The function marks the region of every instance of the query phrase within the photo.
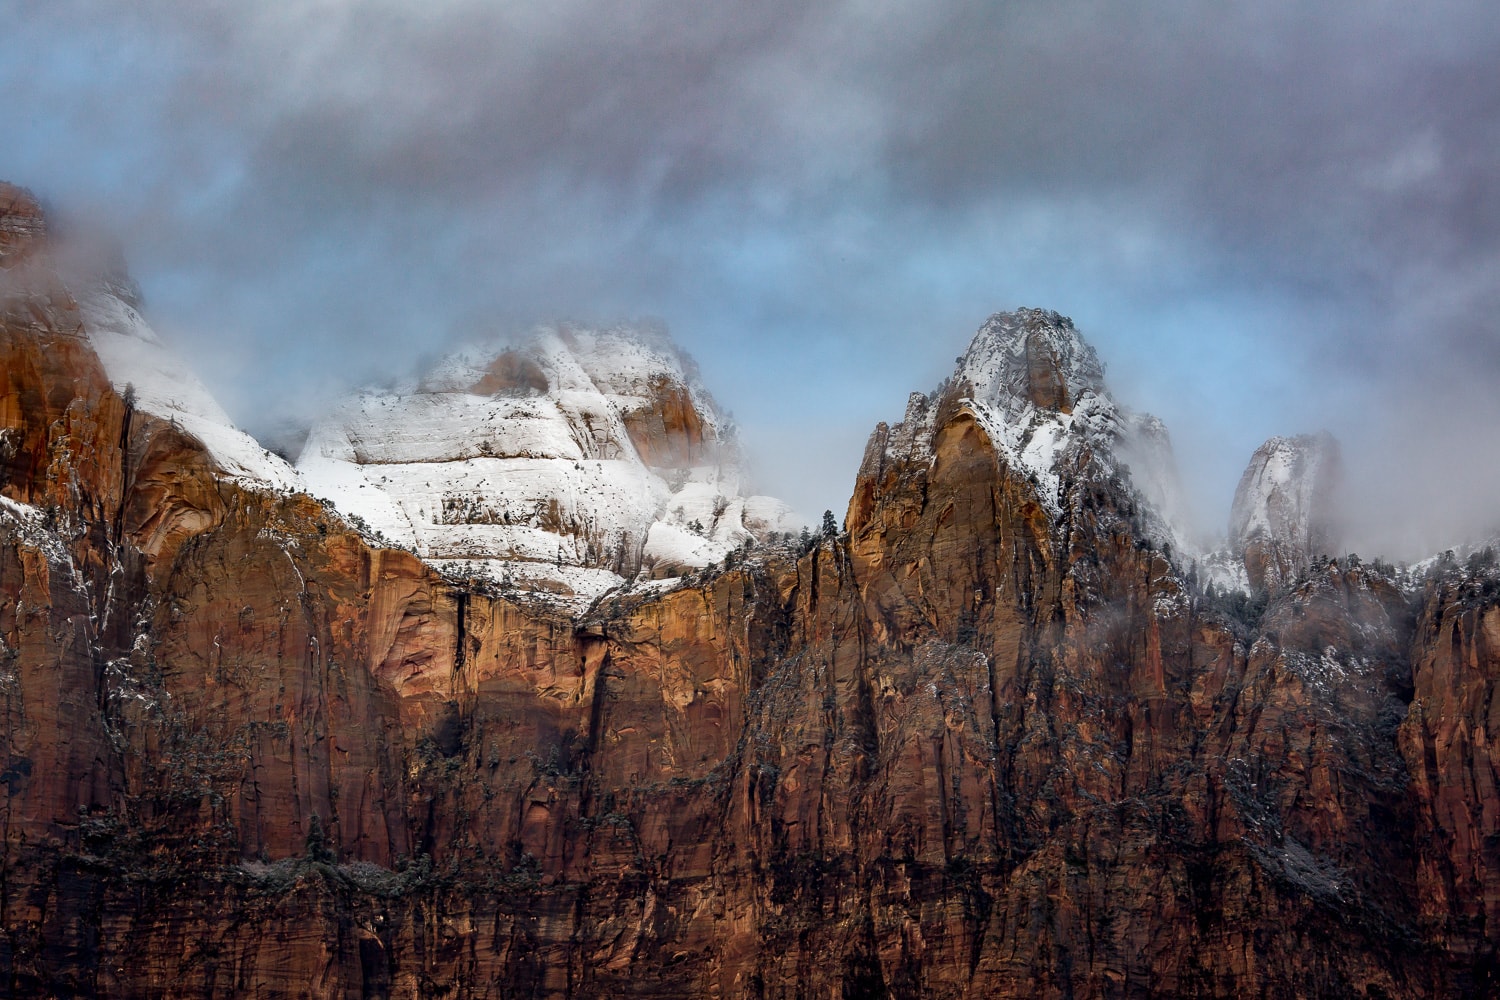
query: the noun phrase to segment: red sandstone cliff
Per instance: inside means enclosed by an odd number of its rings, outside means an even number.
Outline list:
[[[1142,528],[1150,518],[1110,458],[1112,424],[1097,362],[1060,316],[1027,311],[986,327],[1016,363],[977,350],[959,377],[872,437],[841,536],[708,569],[667,594],[616,593],[575,618],[511,595],[455,588],[405,552],[377,550],[314,499],[229,479],[191,434],[129,407],[104,378],[68,287],[46,268],[45,227],[21,191],[0,192],[4,262],[18,261],[1,310],[0,479],[0,835],[0,980],[13,996],[771,996],[1260,997],[1489,995],[1500,809],[1488,741],[1500,659],[1500,595],[1490,566],[1447,567],[1411,597],[1380,572],[1350,563],[1314,566],[1258,610],[1201,595]],[[1016,406],[1035,428],[1070,427],[1045,465],[996,418]],[[664,413],[665,448],[692,447],[692,428]],[[631,428],[654,441],[653,417]]]

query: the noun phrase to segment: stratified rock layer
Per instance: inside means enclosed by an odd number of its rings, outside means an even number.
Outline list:
[[[1489,743],[1500,659],[1500,591],[1493,568],[1445,566],[1413,597],[1355,563],[1313,566],[1256,612],[1193,592],[1146,531],[1145,502],[1107,454],[1113,434],[1101,396],[1003,337],[993,347],[1027,359],[1023,397],[1054,444],[1043,467],[996,437],[996,398],[961,376],[872,437],[841,537],[703,570],[669,593],[617,593],[580,618],[493,592],[454,587],[409,553],[375,549],[316,500],[236,478],[172,421],[133,411],[103,376],[66,287],[6,299],[0,331],[4,460],[0,507],[1,982],[12,996],[1266,997],[1488,995],[1495,959],[1497,799]],[[497,391],[532,392],[536,375],[509,362],[493,368]]]
[[[636,576],[665,577],[719,562],[735,547],[802,527],[788,506],[770,497],[746,495],[746,476],[732,431],[697,378],[695,367],[664,335],[647,330],[562,328],[540,330],[520,342],[472,347],[444,360],[418,383],[353,397],[313,430],[298,464],[307,488],[442,569],[552,593],[576,609]]]
[[[30,252],[46,241],[46,220],[39,204],[31,193],[13,185],[0,183],[0,267],[9,269],[22,262]]]

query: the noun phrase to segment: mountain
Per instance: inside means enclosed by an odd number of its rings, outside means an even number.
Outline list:
[[[188,429],[180,416],[146,410],[101,362],[85,308],[94,287],[59,271],[43,215],[15,188],[0,193],[0,545],[0,983],[14,996],[1100,997],[1485,996],[1494,991],[1500,921],[1500,806],[1488,733],[1500,670],[1500,571],[1485,551],[1399,576],[1378,563],[1310,557],[1272,590],[1200,588],[1170,512],[1170,451],[1158,422],[1122,410],[1079,331],[1055,313],[1025,309],[987,321],[950,378],[870,437],[842,531],[797,545],[754,543],[662,586],[621,586],[584,606],[442,572],[405,548],[385,547],[324,500],[263,476]],[[555,398],[559,384],[530,347],[486,349],[387,399],[442,431],[381,424],[360,399],[318,432],[373,489],[391,462],[386,436],[404,428],[436,474],[470,459],[447,417]],[[676,436],[687,410],[592,374],[575,384],[600,433],[568,440],[631,446],[644,469],[699,468],[707,431]],[[512,426],[475,423],[506,461]],[[558,359],[583,357],[608,331],[564,342]],[[630,413],[649,427],[644,448],[630,436]]]
[[[1233,553],[1245,563],[1251,587],[1277,589],[1294,582],[1318,555],[1337,550],[1333,523],[1333,493],[1338,482],[1339,453],[1336,441],[1325,432],[1315,435],[1273,438],[1256,450],[1236,490],[1230,517],[1229,543]]]
[[[924,445],[938,413],[932,404],[945,395],[960,399],[963,412],[972,415],[986,439],[1013,473],[1027,478],[1035,485],[1038,499],[1055,519],[1078,500],[1077,491],[1088,485],[1128,489],[1139,500],[1140,528],[1156,542],[1187,548],[1177,473],[1166,429],[1156,417],[1117,405],[1104,384],[1104,366],[1067,317],[1050,310],[1023,309],[991,317],[978,331],[950,379],[934,393],[909,399],[907,417],[896,436],[906,450]]]
[[[297,466],[306,488],[437,566],[565,599],[580,607],[637,576],[674,576],[721,561],[733,549],[803,527],[788,506],[770,497],[741,495],[748,477],[731,429],[698,378],[695,367],[663,335],[645,330],[542,329],[523,342],[490,344],[458,352],[416,382],[385,392],[368,391],[349,400],[312,431]]]

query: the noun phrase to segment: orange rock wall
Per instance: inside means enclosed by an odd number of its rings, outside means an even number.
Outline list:
[[[0,916],[0,984],[13,996],[1269,997],[1487,996],[1495,965],[1499,805],[1489,744],[1500,655],[1500,592],[1492,569],[1453,569],[1410,598],[1379,573],[1351,564],[1323,566],[1249,616],[1197,592],[1133,530],[1131,498],[1078,455],[1055,521],[954,394],[934,400],[930,434],[877,430],[850,501],[847,536],[701,573],[673,592],[621,592],[575,621],[517,596],[456,589],[405,552],[376,550],[310,497],[263,493],[221,480],[191,437],[131,409],[107,386],[62,289],[7,299],[0,335],[4,496],[37,507],[46,524],[0,515]]]

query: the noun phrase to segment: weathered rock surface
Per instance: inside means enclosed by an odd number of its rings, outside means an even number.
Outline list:
[[[1496,790],[1500,759],[1491,742],[1497,726],[1497,687],[1500,683],[1500,575],[1488,553],[1462,569],[1445,565],[1432,575],[1421,598],[1411,649],[1415,696],[1399,731],[1399,746],[1407,765],[1418,810],[1415,834],[1422,849],[1418,868],[1420,925],[1448,949],[1455,963],[1467,963],[1474,981],[1494,988],[1500,977],[1494,946],[1500,931],[1500,811]]]
[[[317,500],[236,477],[188,432],[125,404],[89,348],[76,303],[63,286],[9,295],[1,315],[0,433],[7,442],[0,489],[0,837],[0,983],[13,996],[1343,997],[1486,996],[1493,990],[1500,811],[1489,744],[1500,656],[1500,586],[1493,568],[1446,566],[1410,596],[1379,571],[1349,562],[1310,567],[1258,606],[1198,594],[1153,537],[1149,492],[1128,480],[1111,452],[1127,429],[1091,368],[1056,363],[1082,344],[1052,313],[996,317],[968,370],[1020,365],[1024,375],[1003,397],[963,372],[872,437],[841,536],[705,568],[669,592],[619,589],[579,617],[513,593],[452,585],[410,553],[376,548]],[[681,419],[647,416],[636,423],[647,449],[691,453],[696,437]],[[538,380],[523,362],[496,363],[494,391],[531,392]],[[1001,412],[1012,395],[1029,416],[1019,432]]]

